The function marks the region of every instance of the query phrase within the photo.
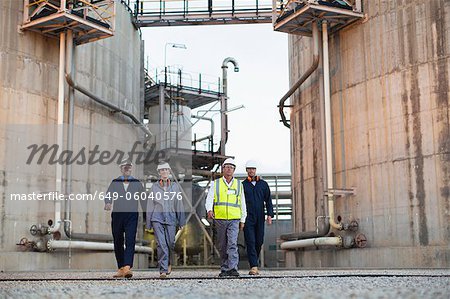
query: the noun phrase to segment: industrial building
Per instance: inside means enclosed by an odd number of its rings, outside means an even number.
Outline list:
[[[1,0],[0,17],[0,271],[83,269],[114,269],[109,214],[104,211],[102,200],[67,200],[70,194],[98,195],[105,191],[113,176],[119,175],[116,161],[105,153],[106,162],[89,158],[95,148],[101,157],[106,148],[115,157],[132,151],[142,158],[133,172],[148,188],[157,179],[156,164],[162,160],[171,160],[173,178],[183,186],[189,223],[177,236],[175,264],[181,267],[216,265],[219,256],[214,244],[214,226],[205,222],[204,199],[211,180],[220,176],[220,164],[234,153],[227,152],[228,129],[227,106],[228,94],[227,71],[239,71],[239,63],[232,57],[225,57],[216,87],[206,87],[200,73],[195,85],[186,83],[184,73],[166,67],[153,75],[145,68],[142,32],[156,26],[218,25],[272,23],[274,29],[289,35],[289,75],[291,88],[272,101],[278,106],[281,120],[273,119],[274,126],[284,125],[291,133],[291,174],[262,174],[270,184],[277,216],[273,227],[268,227],[262,256],[264,266],[276,268],[445,268],[450,268],[449,129],[450,2],[446,0],[353,0],[331,1],[307,0],[261,1],[57,0]],[[141,222],[138,230],[135,269],[154,267],[154,238]],[[198,121],[211,123],[209,136],[197,136],[191,132]],[[209,112],[212,103],[220,108],[220,125],[214,123]],[[62,196],[65,200],[27,200],[30,195],[48,198]],[[35,150],[47,144],[48,155],[30,155]],[[205,114],[192,113],[205,107]],[[52,161],[52,144],[56,150]],[[240,253],[245,262],[245,249]]]

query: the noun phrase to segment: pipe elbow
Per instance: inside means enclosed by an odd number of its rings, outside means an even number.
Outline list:
[[[236,59],[232,57],[228,57],[224,59],[222,66],[222,68],[228,68],[227,64],[230,63],[232,63],[234,66],[234,70],[235,72],[239,72],[239,65]]]

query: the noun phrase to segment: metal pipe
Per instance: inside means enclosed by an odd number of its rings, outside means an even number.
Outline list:
[[[322,31],[323,53],[323,72],[324,96],[325,118],[325,130],[326,162],[326,169],[327,175],[326,179],[327,183],[328,210],[330,225],[334,228],[340,230],[344,229],[342,223],[336,223],[334,219],[334,195],[329,193],[329,189],[330,190],[334,189],[333,174],[333,164],[332,141],[331,105],[330,87],[329,68],[328,40],[327,22],[325,19],[322,23]]]
[[[226,113],[227,111],[228,89],[228,82],[227,84],[228,79],[227,77],[228,63],[232,63],[234,66],[234,72],[239,72],[239,66],[237,60],[232,57],[227,57],[222,64],[222,83],[223,95],[221,98],[221,135],[220,148],[219,152],[223,155],[225,155],[225,145],[228,139],[228,117]]]
[[[317,68],[319,64],[319,34],[317,22],[313,22],[312,25],[313,49],[313,61],[311,66],[307,70],[300,78],[289,90],[280,100],[278,105],[281,118],[281,120],[286,127],[290,129],[290,124],[288,123],[285,115],[283,110],[285,106],[285,102],[310,76]]]
[[[285,240],[295,240],[306,239],[322,237],[328,234],[330,230],[330,224],[327,217],[320,216],[316,218],[316,231],[295,232],[291,233],[283,234],[280,237],[280,239]],[[318,219],[323,217],[325,220],[324,224],[321,228],[320,226],[319,228]]]
[[[166,147],[167,146],[163,145],[163,140],[164,142],[165,138],[163,138],[164,130],[165,123],[164,122],[165,99],[165,94],[164,85],[160,83],[159,90],[159,109],[160,107],[159,116],[160,127],[159,130],[159,142],[160,146],[159,149],[165,149]]]
[[[87,241],[113,241],[112,235],[102,234],[98,234],[76,233],[72,232],[71,217],[71,201],[66,201],[64,209],[65,214],[64,219],[64,231],[66,236],[71,239],[79,239]],[[72,150],[73,144],[74,107],[74,91],[72,86],[69,90],[68,120],[67,143],[67,150]],[[74,69],[74,57],[73,53],[74,49],[73,38],[73,32],[69,30],[67,31],[66,46],[66,75],[72,78],[72,74]],[[66,167],[66,194],[70,194],[72,191],[72,164],[68,164]]]
[[[25,23],[29,22],[29,0],[24,0],[24,4],[23,19],[23,23]]]
[[[83,241],[77,241],[55,240],[52,239],[47,242],[47,250],[52,251],[58,249],[78,249],[85,250],[106,251],[114,251],[114,244],[112,243],[89,242]],[[150,254],[154,251],[151,247],[135,245],[135,253],[143,253]]]
[[[282,243],[279,247],[284,250],[295,249],[314,246],[342,246],[342,238],[340,237],[321,237],[319,238],[310,239],[302,240],[290,241]]]
[[[73,136],[74,114],[74,89],[69,87],[68,102],[69,100],[68,111],[68,121],[67,144],[67,150],[72,152],[73,148]],[[74,66],[73,59],[73,52],[74,48],[73,39],[73,34],[72,30],[67,30],[66,57],[66,73],[70,76],[72,75],[73,67]],[[71,208],[71,201],[69,200],[65,202],[64,230],[67,237],[72,238],[68,232],[70,232]],[[66,194],[71,194],[72,190],[72,164],[68,163],[66,166]]]
[[[214,122],[212,118],[205,117],[203,116],[191,115],[191,118],[193,118],[205,120],[209,121],[211,124],[211,134],[207,136],[196,140],[198,142],[211,138],[213,138],[214,132]]]
[[[124,115],[130,118],[134,123],[139,125],[139,126],[145,133],[149,135],[149,137],[153,136],[153,135],[144,124],[137,119],[134,115],[108,102],[100,98],[92,93],[86,89],[82,87],[77,85],[69,74],[66,74],[66,80],[70,86],[87,96],[98,103],[105,106],[109,108],[114,112],[119,112]]]
[[[62,151],[64,134],[63,130],[64,120],[64,94],[65,96],[64,87],[65,59],[65,31],[60,34],[60,43],[58,83],[59,83],[58,88],[57,116],[57,144],[60,152]],[[59,231],[61,223],[61,202],[56,200],[55,204],[54,219],[54,223],[49,229],[49,234]],[[62,166],[59,162],[56,165],[56,173],[55,178],[56,190],[57,194],[62,194]]]
[[[67,149],[72,151],[73,143],[74,108],[74,94],[73,89],[76,89],[73,83],[73,76],[74,64],[73,53],[74,49],[73,38],[73,32],[68,29],[67,34],[66,71],[66,78],[71,88],[69,88],[69,98],[68,121],[67,144]],[[105,241],[103,242],[113,241],[112,235],[104,234],[75,233],[72,231],[71,212],[71,201],[66,201],[65,204],[64,231],[66,236],[70,239],[76,239],[88,241]],[[70,194],[72,191],[72,165],[68,164],[66,167],[66,194]],[[148,244],[148,241],[139,240],[137,241],[143,244]]]

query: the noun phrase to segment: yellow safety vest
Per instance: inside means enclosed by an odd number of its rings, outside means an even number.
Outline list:
[[[242,189],[241,182],[234,178],[230,187],[228,187],[223,178],[215,180],[214,205],[214,213],[216,219],[228,220],[241,219],[241,195]]]

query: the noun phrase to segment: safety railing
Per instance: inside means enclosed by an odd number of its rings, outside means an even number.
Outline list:
[[[229,13],[252,12],[256,14],[263,12],[268,12],[272,11],[272,0],[133,0],[128,1],[130,6],[134,6],[135,15],[160,16],[198,14]]]
[[[156,84],[163,84],[172,86],[186,90],[194,91],[200,93],[216,93],[221,94],[222,92],[221,88],[220,77],[216,77],[199,73],[191,72],[187,72],[179,68],[172,66],[167,66],[167,67],[151,69],[149,71],[153,80]]]
[[[114,21],[115,11],[114,0],[91,1],[85,0],[25,0],[24,19],[24,24],[31,22],[40,18],[48,17],[54,14],[62,12],[68,13],[80,17],[85,20],[114,31]]]

